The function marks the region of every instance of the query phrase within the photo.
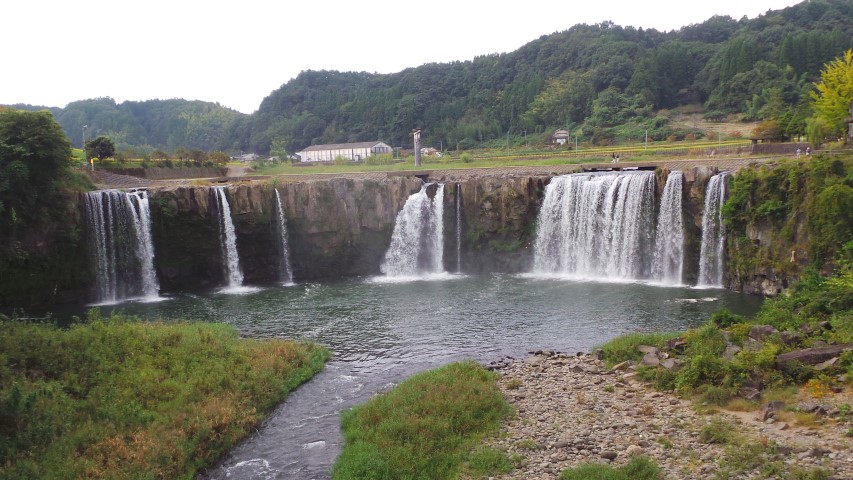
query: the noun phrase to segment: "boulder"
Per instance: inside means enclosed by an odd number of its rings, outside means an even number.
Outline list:
[[[748,337],[760,341],[761,341],[774,334],[778,333],[778,330],[776,328],[769,325],[754,325],[750,330]]]
[[[775,361],[777,368],[782,368],[791,362],[797,362],[809,365],[817,365],[839,355],[844,352],[853,350],[853,343],[848,343],[816,348],[810,348],[781,354],[777,356]]]
[[[660,359],[655,354],[651,353],[646,353],[641,361],[641,365],[650,366],[656,366],[660,365]]]

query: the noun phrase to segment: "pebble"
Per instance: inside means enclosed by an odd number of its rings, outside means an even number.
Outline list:
[[[707,444],[699,440],[699,432],[713,418],[696,412],[690,402],[641,384],[631,384],[626,378],[627,364],[608,371],[600,360],[588,355],[566,356],[544,352],[533,359],[504,361],[498,364],[499,385],[518,414],[503,425],[501,434],[487,440],[486,444],[522,456],[522,466],[506,474],[495,476],[494,480],[513,480],[532,479],[557,480],[564,469],[591,462],[621,466],[637,455],[647,455],[661,467],[664,479],[712,479],[719,473],[726,446],[718,444]],[[779,451],[788,451],[787,464],[827,468],[835,478],[853,478],[853,459],[847,457],[853,447],[844,427],[840,425],[830,440],[822,438],[817,431],[792,428],[789,424],[777,421],[772,427],[761,421],[739,424],[737,418],[726,416],[726,420],[736,425],[741,434],[775,442]],[[763,478],[758,471],[744,473],[736,478],[751,479]],[[787,438],[795,434],[807,443],[787,445]],[[510,380],[521,380],[521,386],[515,391],[504,387]],[[530,443],[538,448],[519,447]]]

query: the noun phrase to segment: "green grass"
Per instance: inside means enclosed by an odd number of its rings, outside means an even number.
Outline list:
[[[608,367],[629,360],[639,361],[645,355],[636,348],[640,345],[646,345],[661,348],[665,346],[667,340],[678,337],[679,333],[631,333],[616,338],[598,347],[603,351],[604,357],[603,359]]]
[[[0,479],[114,478],[191,478],[198,469],[214,461],[255,427],[269,410],[290,391],[319,371],[330,354],[317,345],[277,340],[240,339],[232,327],[223,324],[143,322],[119,316],[101,318],[93,311],[86,322],[62,329],[52,325],[40,325],[9,321],[0,322]]]
[[[469,361],[452,364],[413,376],[396,387],[342,414],[342,423],[345,445],[332,470],[333,479],[441,479],[457,477],[465,461],[473,461],[487,469],[497,466],[504,469],[504,464],[493,451],[478,450],[472,454],[473,450],[485,436],[496,433],[502,420],[510,413],[510,408],[497,388],[494,375],[474,362]]]
[[[616,468],[609,465],[591,464],[583,464],[577,467],[571,468],[563,471],[558,479],[563,480],[657,480],[663,478],[661,469],[657,464],[645,457],[633,457],[626,465]]]

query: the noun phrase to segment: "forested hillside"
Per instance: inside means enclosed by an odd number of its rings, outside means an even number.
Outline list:
[[[808,95],[824,64],[853,46],[853,0],[809,0],[782,10],[770,11],[754,19],[719,16],[669,32],[622,27],[609,22],[593,25],[575,25],[567,30],[543,36],[510,53],[481,56],[470,61],[424,65],[392,74],[371,74],[363,72],[305,71],[267,96],[251,117],[213,104],[178,100],[116,103],[109,98],[81,101],[53,111],[75,145],[79,144],[83,124],[90,127],[89,139],[97,135],[111,136],[119,147],[143,145],[171,150],[179,146],[209,150],[268,152],[275,141],[277,150],[295,151],[312,144],[375,140],[411,147],[410,131],[416,126],[424,129],[424,145],[464,148],[526,134],[543,138],[556,127],[568,128],[583,141],[599,144],[641,139],[647,130],[653,140],[702,134],[671,122],[665,112],[682,106],[713,119],[740,112],[744,120],[760,122],[765,137],[783,139],[804,134],[811,114]]]
[[[156,148],[172,151],[179,147],[208,151],[219,150],[225,151],[240,150],[240,145],[234,141],[241,136],[239,128],[248,120],[249,116],[215,103],[178,99],[138,101],[128,101],[118,104],[112,98],[104,97],[73,102],[62,108],[49,108],[73,144],[80,147],[85,128],[86,139],[91,140],[99,136],[109,137],[119,150],[136,149],[142,152]],[[11,105],[16,108],[24,110],[36,110],[46,108],[27,105]]]

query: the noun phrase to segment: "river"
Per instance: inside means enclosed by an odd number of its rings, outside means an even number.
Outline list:
[[[418,372],[464,358],[487,362],[507,357],[524,358],[530,351],[546,349],[572,353],[586,352],[618,335],[629,332],[676,331],[702,324],[714,310],[725,307],[736,313],[752,314],[760,307],[761,299],[723,290],[657,286],[641,283],[603,283],[556,276],[503,275],[474,276],[439,274],[424,279],[388,281],[384,276],[256,289],[243,294],[178,295],[159,302],[139,303],[132,302],[100,307],[104,313],[114,310],[150,319],[228,322],[244,336],[256,338],[287,338],[319,342],[333,351],[333,357],[322,372],[289,396],[251,436],[226,455],[219,463],[201,474],[200,479],[325,479],[340,449],[339,413]]]

